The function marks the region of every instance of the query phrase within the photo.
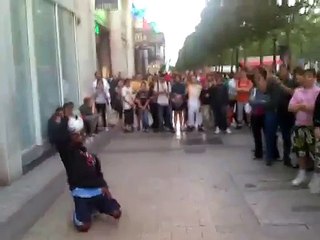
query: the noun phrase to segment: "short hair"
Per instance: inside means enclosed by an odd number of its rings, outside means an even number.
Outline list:
[[[57,113],[63,111],[63,107],[57,107],[55,111],[55,113]]]
[[[131,81],[129,78],[127,78],[124,80],[124,84],[126,84]]]
[[[72,102],[68,102],[63,105],[63,109],[69,108],[69,107],[73,108],[74,107],[74,103]]]
[[[280,65],[280,69],[284,69],[288,70],[288,66],[287,65],[283,63],[283,64]]]
[[[261,67],[259,67],[258,70],[259,74],[265,79],[267,79],[267,72],[265,68]]]
[[[299,67],[297,67],[293,70],[293,74],[295,75],[299,75],[300,76],[304,75],[305,71],[303,68],[298,66]]]
[[[89,103],[87,102],[91,101],[91,97],[85,97],[83,100],[84,103]]]
[[[305,69],[305,74],[309,74],[307,73],[312,74],[312,76],[316,77],[316,72],[314,68],[310,68],[306,70]]]

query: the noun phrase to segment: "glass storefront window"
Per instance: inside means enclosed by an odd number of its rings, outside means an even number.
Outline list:
[[[62,78],[63,89],[64,101],[67,102],[71,101],[78,105],[79,102],[78,93],[79,93],[78,89],[77,66],[76,55],[75,38],[74,19],[74,15],[70,12],[62,8],[58,8],[59,32],[60,53],[61,58]]]
[[[32,89],[31,84],[31,79],[29,55],[29,51],[27,27],[26,6],[26,0],[10,0],[11,16],[12,38],[13,48],[13,52],[15,68],[16,86],[16,91],[17,109],[15,109],[17,112],[19,117],[18,121],[20,132],[20,142],[22,149],[27,149],[31,147],[35,142],[35,130],[33,114]]]
[[[41,132],[43,137],[46,137],[47,133],[47,122],[54,111],[61,103],[60,92],[58,60],[57,54],[58,52],[56,35],[55,12],[54,5],[52,2],[45,0],[33,0],[33,14],[35,46],[36,63],[38,82],[40,109],[41,122],[42,128]]]

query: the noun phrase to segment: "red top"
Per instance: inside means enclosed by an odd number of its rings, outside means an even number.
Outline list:
[[[165,81],[170,82],[172,79],[171,75],[167,74],[164,76]]]

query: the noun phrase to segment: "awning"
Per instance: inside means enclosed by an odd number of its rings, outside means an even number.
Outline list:
[[[260,57],[248,57],[246,62],[246,66],[249,67],[254,67],[259,66],[261,65],[260,61]],[[271,66],[273,63],[273,56],[264,56],[262,65],[264,65]],[[280,60],[280,56],[276,56],[276,64],[279,65],[283,63],[281,59]],[[243,65],[244,65],[244,61],[243,59],[239,62]]]
[[[119,6],[119,0],[95,0],[95,5],[96,9],[101,9],[114,10],[118,10]]]

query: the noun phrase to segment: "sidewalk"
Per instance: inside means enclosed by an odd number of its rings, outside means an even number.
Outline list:
[[[317,240],[320,233],[320,197],[309,194],[308,188],[295,189],[290,186],[290,182],[296,171],[284,167],[279,163],[271,168],[267,167],[261,162],[251,160],[251,137],[242,131],[234,134],[218,137],[211,135],[193,133],[179,140],[172,134],[151,134],[136,133],[127,135],[120,133],[113,137],[109,144],[101,148],[99,155],[102,161],[102,167],[113,194],[123,206],[123,216],[119,223],[101,215],[96,219],[90,232],[86,234],[79,234],[74,231],[71,224],[71,217],[73,209],[70,193],[66,190],[24,237],[24,240],[104,239],[117,240],[195,240],[201,239],[234,240],[298,240],[302,239]]]

